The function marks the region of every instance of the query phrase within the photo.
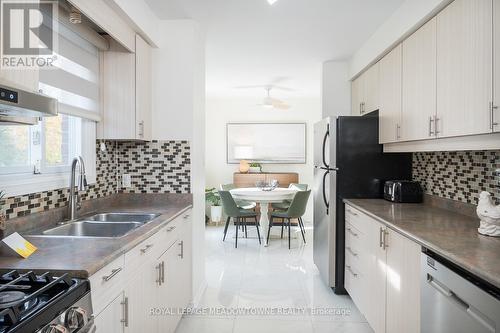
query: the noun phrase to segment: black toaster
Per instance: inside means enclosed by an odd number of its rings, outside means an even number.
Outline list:
[[[384,185],[384,199],[392,202],[403,203],[421,203],[423,200],[423,193],[422,188],[419,183],[415,181],[401,180],[393,180],[391,181],[386,181]]]

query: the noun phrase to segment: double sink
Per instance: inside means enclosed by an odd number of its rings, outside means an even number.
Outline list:
[[[71,221],[53,228],[41,232],[41,234],[35,236],[68,237],[86,237],[109,238],[117,238],[122,237],[134,230],[148,223],[160,215],[152,213],[100,213],[79,219],[75,221]]]

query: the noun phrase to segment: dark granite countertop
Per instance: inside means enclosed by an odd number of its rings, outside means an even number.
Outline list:
[[[143,226],[134,230],[124,237],[112,239],[87,238],[45,237],[27,236],[25,237],[39,249],[26,260],[19,257],[0,255],[0,271],[18,270],[40,272],[51,271],[55,273],[69,273],[74,277],[87,278],[114,260],[157,232],[176,217],[192,207],[192,196],[188,194],[130,194],[120,194],[108,199],[86,204],[86,211],[107,212],[113,211],[126,212],[146,212],[157,213],[161,215]],[[31,233],[29,229],[20,233],[26,235]]]
[[[471,273],[500,288],[500,238],[497,238],[481,235],[477,231],[479,224],[479,219],[427,204],[399,204],[380,199],[345,199],[346,203],[363,212],[394,230],[463,268]]]

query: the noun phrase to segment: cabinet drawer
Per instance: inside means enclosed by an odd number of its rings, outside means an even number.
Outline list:
[[[362,233],[366,233],[364,226],[365,223],[364,218],[366,218],[366,215],[362,213],[358,210],[346,204],[345,209],[345,217],[346,223],[349,223],[356,228]]]
[[[161,230],[135,247],[131,250],[126,253],[124,258],[125,264],[126,275],[132,274],[136,271],[141,268],[148,258],[152,258],[156,259],[164,252],[168,249],[168,245],[164,241],[164,236],[165,228],[162,228]]]
[[[363,312],[363,297],[364,292],[363,287],[363,275],[354,268],[348,268],[349,265],[346,262],[345,277],[344,286],[347,291],[360,311]]]
[[[97,315],[123,291],[125,282],[124,265],[124,256],[122,255],[106,266],[91,276],[89,279],[91,286],[91,294],[94,314]]]

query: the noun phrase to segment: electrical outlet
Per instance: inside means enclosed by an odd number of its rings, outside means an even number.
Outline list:
[[[123,174],[122,177],[122,187],[125,188],[130,188],[132,186],[131,183],[131,175],[129,174]]]

